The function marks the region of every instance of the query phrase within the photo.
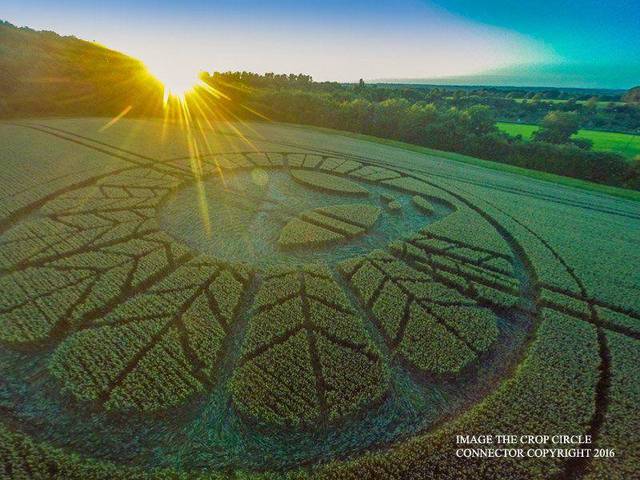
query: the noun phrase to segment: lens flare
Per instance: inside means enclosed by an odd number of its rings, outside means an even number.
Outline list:
[[[181,67],[176,63],[145,63],[147,73],[156,81],[160,83],[163,89],[163,122],[161,139],[164,142],[169,125],[177,125],[184,134],[188,153],[189,167],[195,180],[198,193],[198,203],[203,231],[209,238],[212,234],[213,227],[210,222],[208,199],[206,193],[206,180],[209,176],[218,175],[222,182],[226,186],[223,170],[215,159],[209,163],[203,162],[204,158],[219,150],[219,146],[211,145],[208,138],[211,133],[225,127],[231,131],[226,133],[246,144],[249,150],[258,151],[242,130],[251,131],[258,139],[262,136],[233,111],[241,109],[259,118],[269,121],[267,117],[242,104],[234,104],[232,98],[214,85],[209,74],[201,70]],[[258,184],[268,183],[268,176],[265,171],[254,173],[254,181]],[[129,112],[125,111],[104,127],[108,128]],[[227,84],[217,85],[227,90]]]
[[[152,75],[160,81],[164,89],[163,100],[166,106],[170,98],[174,98],[182,100],[199,85],[201,85],[200,72],[196,70],[177,67],[173,68],[169,65],[165,64],[164,65],[152,66],[147,65],[147,68]]]

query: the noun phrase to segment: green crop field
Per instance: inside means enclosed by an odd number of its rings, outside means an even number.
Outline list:
[[[612,132],[607,132],[591,130],[580,130],[575,136],[575,138],[583,138],[593,141],[593,150],[608,151],[620,154],[628,158],[634,158],[640,154],[640,136],[636,135]],[[511,135],[522,135],[523,138],[527,139],[531,138],[534,132],[538,130],[539,126],[528,124],[519,124],[502,122],[497,123],[499,129]]]
[[[528,102],[533,103],[537,102],[544,103],[561,104],[565,104],[569,101],[565,99],[550,99],[546,98],[535,101],[531,99],[515,98],[513,100],[519,103]],[[626,105],[626,103],[622,101],[603,101],[601,100],[596,102],[596,106],[599,108],[605,108],[609,106],[609,105],[620,106]],[[589,100],[576,100],[575,103],[581,105],[587,105],[590,103]]]
[[[640,212],[637,202],[447,158],[320,130],[271,123],[217,124],[188,136],[181,127],[156,120],[121,120],[104,130],[105,118],[68,118],[0,122],[0,396],[0,478],[119,479],[367,479],[390,478],[629,479],[640,469],[639,377],[640,340]],[[496,434],[590,435],[594,443],[574,446],[616,452],[611,459],[546,457],[530,458],[457,459],[455,435]],[[510,133],[530,132],[533,127],[509,125]],[[617,134],[603,134],[613,149]],[[193,137],[202,146],[194,156]]]

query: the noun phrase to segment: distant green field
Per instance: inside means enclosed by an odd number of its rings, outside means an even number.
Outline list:
[[[597,108],[604,108],[610,104],[613,104],[617,106],[626,104],[625,102],[617,101],[612,102],[608,101],[597,101]],[[538,102],[542,102],[558,104],[569,102],[565,99],[542,99]],[[526,101],[530,102],[534,100],[530,99],[518,98],[513,100],[519,103]],[[576,103],[582,105],[586,105],[588,102],[588,100],[577,100]]]
[[[593,149],[601,151],[611,151],[617,153],[629,158],[633,158],[640,154],[640,136],[629,134],[588,130],[580,130],[575,138],[585,138],[593,141]],[[517,135],[519,134],[528,139],[540,127],[530,124],[518,124],[503,122],[496,123],[500,129],[512,135]]]

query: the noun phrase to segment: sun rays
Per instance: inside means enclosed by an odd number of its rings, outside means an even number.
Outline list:
[[[211,84],[206,73],[189,69],[171,68],[167,65],[147,69],[150,76],[162,85],[163,141],[166,136],[167,129],[176,126],[183,132],[189,156],[190,167],[196,183],[198,194],[198,206],[203,230],[209,238],[212,232],[204,179],[211,175],[218,175],[225,185],[223,171],[219,165],[215,167],[205,166],[202,161],[203,157],[220,150],[220,146],[211,144],[209,138],[212,132],[226,129],[248,147],[247,150],[258,151],[253,143],[243,132],[251,132],[252,136],[262,137],[233,111],[243,111],[263,120],[270,119],[247,106],[241,104],[222,91]],[[116,122],[129,111],[126,110],[111,122]]]

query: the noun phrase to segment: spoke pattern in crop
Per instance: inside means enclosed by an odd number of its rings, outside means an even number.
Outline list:
[[[231,385],[234,402],[240,412],[258,422],[288,426],[310,425],[316,422],[332,421],[356,412],[380,398],[387,389],[388,372],[379,353],[367,335],[363,324],[326,267],[308,266],[300,270],[271,271],[265,274],[265,280],[258,291],[243,346],[240,366],[235,370]]]

